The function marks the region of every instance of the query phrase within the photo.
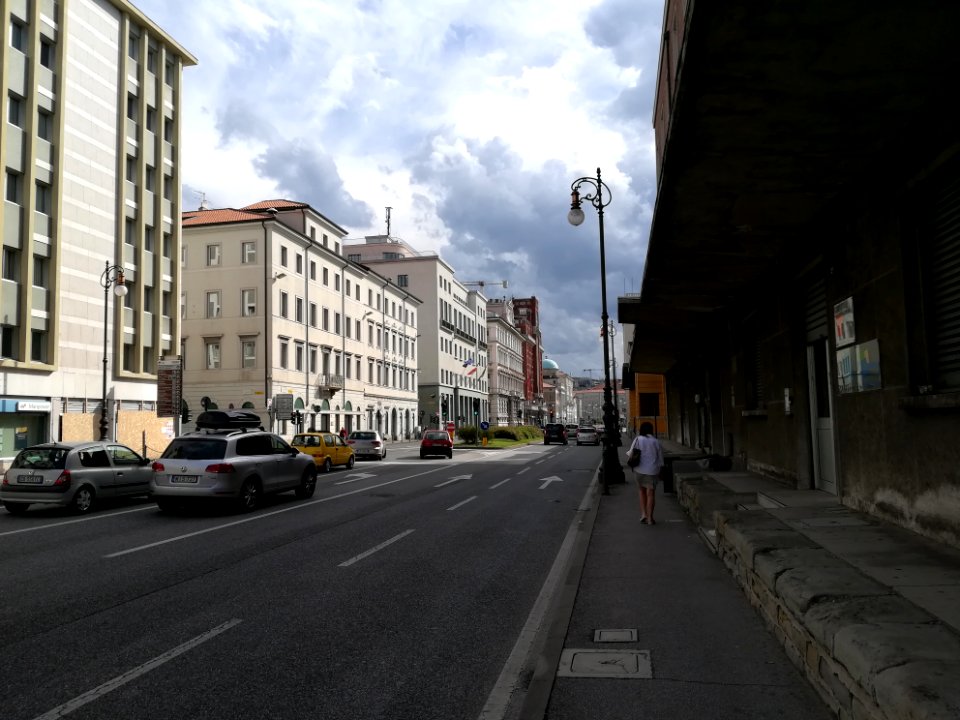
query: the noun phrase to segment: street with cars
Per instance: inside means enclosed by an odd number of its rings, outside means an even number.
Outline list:
[[[597,468],[595,449],[534,445],[503,451],[458,448],[453,457],[420,461],[418,443],[392,446],[388,459],[319,474],[312,496],[289,492],[262,496],[253,510],[234,503],[186,506],[165,513],[146,497],[103,502],[96,511],[82,516],[61,508],[35,508],[20,514],[0,513],[0,571],[4,601],[0,610],[0,661],[7,670],[2,681],[5,719],[71,716],[81,718],[478,717],[493,691]]]

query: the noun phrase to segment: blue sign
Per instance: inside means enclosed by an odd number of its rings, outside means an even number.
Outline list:
[[[489,423],[486,421],[484,421],[480,423],[480,427],[483,431],[489,429]]]

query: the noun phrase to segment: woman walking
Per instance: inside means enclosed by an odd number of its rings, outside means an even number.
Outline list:
[[[629,460],[635,453],[639,453],[639,462],[631,468],[638,484],[641,515],[641,523],[652,525],[656,524],[653,516],[655,504],[656,488],[660,471],[664,463],[662,446],[653,434],[654,430],[653,425],[647,421],[640,425],[639,433],[634,439],[627,454]]]

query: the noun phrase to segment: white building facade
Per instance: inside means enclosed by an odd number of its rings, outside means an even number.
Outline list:
[[[0,367],[3,379],[0,401],[0,456],[10,455],[23,444],[67,437],[82,439],[97,438],[105,369],[107,373],[106,435],[116,437],[118,412],[129,411],[141,418],[124,428],[131,438],[156,429],[157,359],[176,350],[180,339],[177,310],[180,195],[180,109],[183,67],[197,64],[193,56],[127,1],[119,0],[4,0],[3,6],[4,39],[0,53],[2,71],[0,157],[4,172],[4,201],[0,213],[3,238],[3,277],[0,292]],[[100,277],[113,266],[109,279],[124,275],[125,298],[106,293]]]
[[[368,236],[362,240],[345,242],[344,252],[348,259],[373,268],[399,289],[410,291],[422,300],[419,327],[419,423],[422,427],[452,424],[456,427],[486,421],[489,417],[489,392],[486,299],[479,291],[469,289],[455,278],[455,271],[436,254],[419,252],[401,240],[387,236]]]
[[[393,441],[411,436],[417,423],[419,298],[380,275],[343,257],[343,229],[305,203],[272,199],[237,209],[205,210],[184,213],[183,312],[184,397],[193,420],[204,407],[250,409],[283,435],[300,429],[337,430],[374,429]],[[303,417],[300,426],[272,416],[273,401],[277,395],[292,395],[294,410]]]

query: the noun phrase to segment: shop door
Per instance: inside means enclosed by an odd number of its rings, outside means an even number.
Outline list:
[[[807,362],[814,482],[816,488],[835,495],[837,494],[834,427],[832,413],[832,397],[829,368],[828,343],[826,338],[821,338],[807,347]]]

